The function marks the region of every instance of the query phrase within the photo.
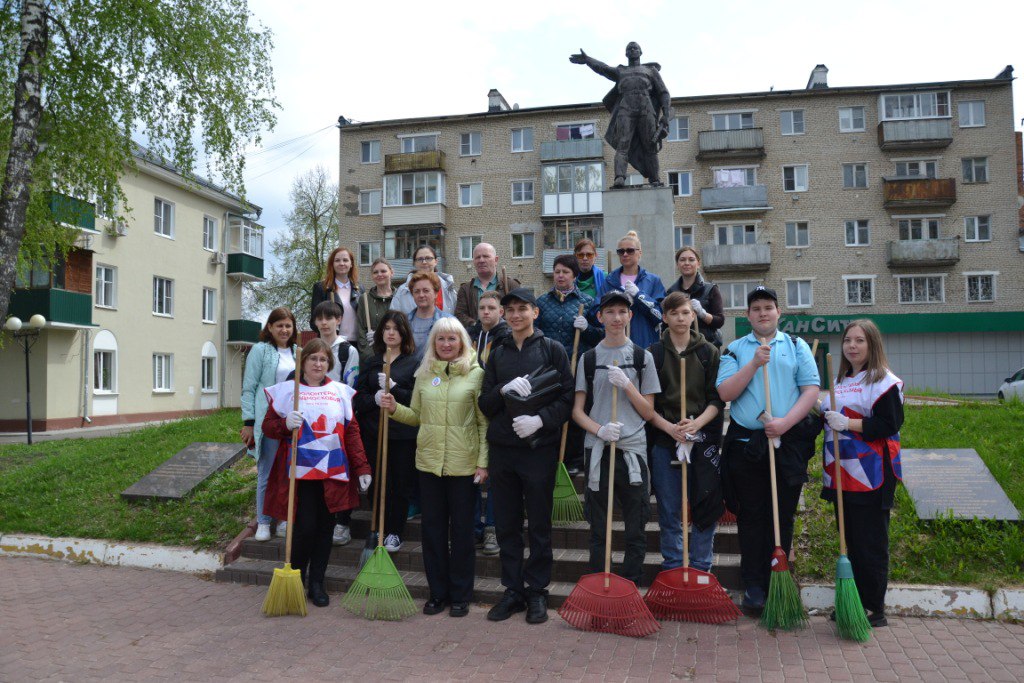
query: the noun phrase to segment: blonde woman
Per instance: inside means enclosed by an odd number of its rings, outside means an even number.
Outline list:
[[[616,251],[621,265],[606,277],[603,290],[597,298],[609,291],[624,291],[632,301],[631,310],[633,314],[629,336],[636,345],[645,349],[659,339],[658,328],[662,322],[660,305],[666,294],[663,284],[658,276],[643,269],[640,265],[642,253],[641,244],[636,231],[630,231],[618,241]]]
[[[486,436],[488,423],[478,406],[484,372],[477,362],[476,355],[465,328],[453,317],[436,320],[425,347],[423,359],[415,374],[416,379],[409,407],[399,404],[391,393],[383,394],[380,404],[400,423],[419,427],[416,457],[422,509],[422,546],[424,566],[430,590],[430,598],[422,609],[425,615],[439,614],[449,604],[451,617],[465,616],[473,596],[475,554],[473,513],[475,498],[474,483],[481,483],[487,479],[488,451]]]

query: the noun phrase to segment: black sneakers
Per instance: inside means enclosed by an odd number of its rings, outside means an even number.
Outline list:
[[[526,610],[527,606],[524,600],[514,591],[507,589],[500,602],[490,609],[487,615],[488,620],[497,622],[506,620],[516,613]]]
[[[307,593],[309,598],[316,607],[325,607],[329,605],[329,596],[325,591],[321,582],[310,582]]]
[[[532,624],[538,624],[546,622],[548,618],[547,611],[547,604],[546,595],[537,593],[539,594],[530,594],[527,599],[527,607],[526,622]]]
[[[443,611],[444,611],[447,601],[440,599],[430,598],[424,605],[423,610],[423,614],[428,615],[436,615]]]

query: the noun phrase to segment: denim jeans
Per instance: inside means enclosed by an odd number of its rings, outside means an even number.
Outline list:
[[[256,501],[257,523],[262,524],[270,524],[274,518],[263,513],[264,500],[271,471],[279,444],[278,440],[270,439],[264,436],[262,440],[259,456],[257,460],[257,480]]]
[[[475,485],[474,524],[474,532],[477,537],[482,536],[486,527],[494,527],[495,525],[493,496],[489,490],[485,502],[483,495],[483,485]]]
[[[662,446],[655,445],[651,456],[652,484],[657,500],[660,532],[660,544],[663,557],[663,569],[670,569],[682,566],[683,550],[683,543],[681,517],[682,503],[682,470],[669,464],[676,459],[675,449]],[[713,562],[716,522],[703,530],[698,530],[691,524],[689,555],[690,566],[701,571],[710,571]]]

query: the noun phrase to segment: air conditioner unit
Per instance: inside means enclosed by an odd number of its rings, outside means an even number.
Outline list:
[[[115,223],[115,231],[118,236],[127,236],[128,232],[128,226],[126,222],[127,221],[119,220]]]
[[[223,252],[217,252],[212,255],[210,259],[210,263],[214,265],[222,265],[226,264],[227,260],[227,255]]]

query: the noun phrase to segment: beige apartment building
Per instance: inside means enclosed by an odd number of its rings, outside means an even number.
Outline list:
[[[827,67],[816,66],[805,89],[673,98],[676,117],[659,158],[664,182],[673,189],[674,229],[642,247],[649,258],[691,243],[702,251],[704,275],[721,287],[727,311],[726,340],[746,332],[745,295],[759,283],[778,290],[785,330],[822,341],[821,352],[838,351],[839,332],[846,320],[869,316],[883,329],[893,367],[912,387],[973,394],[993,394],[1002,379],[1024,365],[1024,245],[1019,230],[1011,67],[989,79],[876,86],[831,87]],[[602,141],[610,116],[600,103],[518,109],[492,89],[487,112],[352,124],[340,119],[341,242],[355,248],[363,265],[382,254],[395,264],[398,277],[409,271],[413,249],[422,242],[433,244],[458,282],[471,278],[471,248],[479,241],[493,242],[508,273],[540,292],[550,287],[550,263],[580,236],[592,237],[600,247],[614,247],[619,236],[604,232],[602,203],[609,186],[614,151]],[[657,272],[668,287],[677,274]]]
[[[117,222],[100,205],[54,191],[49,202],[55,219],[79,231],[77,245],[66,258],[33,270],[18,281],[8,312],[26,322],[37,313],[48,320],[30,352],[33,429],[39,431],[173,418],[202,411],[238,406],[244,351],[255,342],[261,324],[243,319],[241,311],[242,282],[263,279],[263,228],[255,222],[261,209],[199,178],[189,178],[142,151],[135,157],[136,169],[123,175],[120,183],[129,205],[119,213],[128,219]],[[0,431],[24,431],[26,427],[24,348],[9,337],[0,351],[0,371],[5,379],[0,411]]]

